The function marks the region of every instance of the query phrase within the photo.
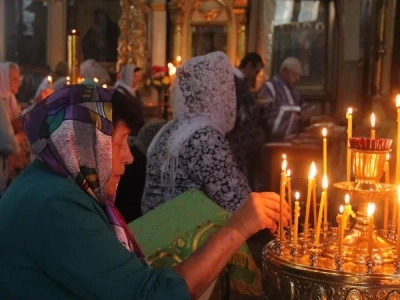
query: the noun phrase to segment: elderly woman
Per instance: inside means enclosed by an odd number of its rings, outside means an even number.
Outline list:
[[[232,256],[250,235],[265,227],[275,230],[279,214],[279,196],[272,193],[249,195],[248,199],[220,230],[215,233],[201,248],[186,260],[171,269],[157,271],[150,268],[146,262],[140,247],[113,203],[116,187],[126,166],[133,161],[127,140],[137,112],[132,111],[131,106],[120,93],[94,86],[74,85],[59,90],[44,100],[25,111],[22,118],[29,140],[39,157],[16,179],[0,200],[0,276],[2,280],[0,299],[36,299],[40,296],[50,299],[175,299],[197,299],[217,276]],[[285,203],[284,220],[290,217]]]
[[[0,63],[0,150],[0,196],[4,192],[7,182],[19,174],[30,162],[30,156],[29,146],[22,128],[22,124],[20,118],[21,112],[21,108],[15,96],[19,89],[22,79],[18,65],[11,62]]]
[[[223,52],[215,52],[210,54],[193,58],[185,63],[177,70],[175,82],[172,92],[171,101],[172,108],[175,119],[162,128],[152,142],[148,150],[147,177],[142,203],[142,209],[144,213],[158,206],[184,192],[192,188],[196,188],[204,192],[207,196],[229,212],[234,212],[244,202],[251,190],[246,178],[238,169],[225,136],[234,127],[236,116],[236,100],[233,70],[228,58]]]
[[[139,98],[137,91],[141,82],[143,78],[143,72],[141,68],[139,68],[132,64],[126,64],[122,69],[119,75],[119,79],[117,81],[115,85],[115,87],[120,87],[128,92],[133,97]]]

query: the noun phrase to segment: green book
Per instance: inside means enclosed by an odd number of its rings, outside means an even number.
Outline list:
[[[226,223],[230,216],[230,214],[208,198],[203,193],[196,189],[192,189],[167,202],[161,206],[149,212],[140,218],[130,223],[129,226],[152,267],[158,269],[171,267],[179,263],[187,258],[207,240],[209,236]],[[246,243],[239,250],[237,254],[231,259],[229,264],[231,288],[239,293],[255,295],[261,295],[261,271],[257,268]]]

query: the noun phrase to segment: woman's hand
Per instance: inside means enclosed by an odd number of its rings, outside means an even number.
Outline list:
[[[261,193],[250,193],[248,197],[241,207],[234,213],[226,224],[240,233],[245,240],[262,229],[268,228],[273,234],[277,229],[277,223],[279,223],[280,213],[280,197],[278,194],[270,192],[265,192]],[[288,221],[290,218],[289,207],[285,200],[283,204],[283,222],[284,226],[288,225]]]

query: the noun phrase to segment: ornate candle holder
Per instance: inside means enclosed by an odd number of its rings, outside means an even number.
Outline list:
[[[386,158],[386,153],[390,152],[391,140],[377,139],[355,138],[350,140],[353,172],[356,178],[354,182],[341,182],[334,184],[335,187],[350,194],[353,203],[358,204],[355,225],[345,230],[342,247],[342,253],[338,254],[338,237],[336,228],[324,228],[319,247],[314,246],[315,237],[305,237],[300,235],[299,240],[302,250],[297,253],[295,260],[290,252],[290,247],[284,247],[279,257],[273,249],[276,242],[272,241],[264,247],[263,254],[264,291],[266,299],[338,299],[349,300],[380,299],[391,300],[400,299],[400,261],[395,250],[395,240],[388,237],[391,232],[382,234],[378,229],[374,228],[372,239],[372,256],[368,250],[369,231],[368,227],[367,206],[370,201],[377,205],[397,189],[394,185],[380,183]]]

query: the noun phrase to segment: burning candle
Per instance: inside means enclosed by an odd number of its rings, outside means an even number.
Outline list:
[[[400,95],[399,93],[396,97],[397,116],[397,143],[400,143]],[[396,184],[399,184],[400,182],[400,147],[398,144],[396,152]]]
[[[372,113],[371,116],[371,136],[370,136],[373,140],[375,137],[375,130],[376,118],[374,113]]]
[[[317,204],[316,187],[316,180],[314,180],[313,183],[312,197],[313,209],[313,227],[316,228],[317,224]]]
[[[103,88],[107,88],[107,84],[103,84],[102,87]]]
[[[327,129],[325,128],[322,129],[323,143],[323,175],[327,175]]]
[[[53,88],[53,84],[52,77],[50,76],[47,77],[48,84],[48,88],[52,90]]]
[[[322,182],[323,188],[326,193],[325,197],[324,210],[324,223],[328,223],[328,195],[327,191],[328,185],[328,180],[326,175],[324,175],[323,180],[323,184]]]
[[[291,178],[291,171],[289,170],[287,170],[286,180],[287,186],[287,192],[288,198],[289,210],[291,216],[292,214],[292,195]]]
[[[346,227],[349,221],[349,216],[352,216],[354,219],[356,216],[357,215],[353,212],[352,207],[350,203],[350,198],[349,194],[346,194],[345,196],[345,200],[344,213],[343,213],[345,217],[345,225]]]
[[[328,177],[324,176],[323,181],[323,191],[322,191],[320,204],[318,216],[316,231],[315,235],[315,239],[314,243],[317,247],[319,244],[319,243],[321,228],[323,214],[324,212],[324,218],[325,218],[327,217],[325,215],[327,200],[327,187],[328,185],[327,178]],[[326,221],[326,219],[325,219],[325,223]]]
[[[95,83],[98,83],[99,82],[98,78],[94,77],[96,78],[93,79]]]
[[[342,255],[342,251],[344,234],[344,230],[346,222],[344,222],[345,217],[343,214],[343,205],[340,206],[340,211],[336,218],[338,225],[338,255],[340,256]]]
[[[400,237],[399,239],[400,233],[400,209],[398,214],[397,231],[397,255],[399,259],[400,257]],[[400,204],[400,184],[398,185],[397,194],[397,200]]]
[[[306,206],[305,218],[304,229],[304,237],[306,240],[308,236],[309,222],[310,207],[312,191],[313,191],[314,184],[316,173],[316,167],[314,162],[312,162],[310,169],[308,184],[308,189],[307,193]]]
[[[66,85],[70,85],[70,80],[71,80],[69,76],[67,76],[66,79]]]
[[[295,200],[294,213],[294,217],[293,240],[293,246],[296,247],[298,243],[298,222],[300,214],[300,209],[299,202],[300,194],[301,193],[297,192],[295,194]]]
[[[285,240],[284,239],[283,217],[283,203],[285,199],[285,191],[286,175],[286,171],[287,163],[285,159],[282,163],[281,181],[280,184],[280,206],[279,225],[279,236],[281,241]]]
[[[347,129],[347,148],[346,167],[346,181],[349,182],[350,182],[351,176],[351,153],[349,140],[352,136],[352,117],[353,109],[349,107],[346,116],[346,118],[348,122]]]
[[[180,55],[179,54],[176,58],[177,65],[180,66],[181,62],[182,59]]]
[[[68,57],[67,59],[68,63],[68,67],[69,73],[71,77],[71,84],[75,84],[79,83],[78,79],[79,75],[80,61],[79,62],[81,48],[80,45],[80,40],[79,35],[76,29],[73,29],[69,32],[67,41]]]
[[[384,201],[384,219],[383,230],[387,230],[388,228],[388,222],[389,204],[389,197],[386,197]],[[388,184],[389,182],[389,163],[390,153],[386,154],[386,159],[384,167],[385,177],[385,183]],[[395,209],[392,210],[395,211]]]
[[[373,232],[374,216],[373,216],[375,209],[375,204],[371,203],[368,203],[367,213],[368,219],[368,255],[371,259],[372,256],[373,242]],[[400,244],[400,243],[398,243],[398,249]]]

